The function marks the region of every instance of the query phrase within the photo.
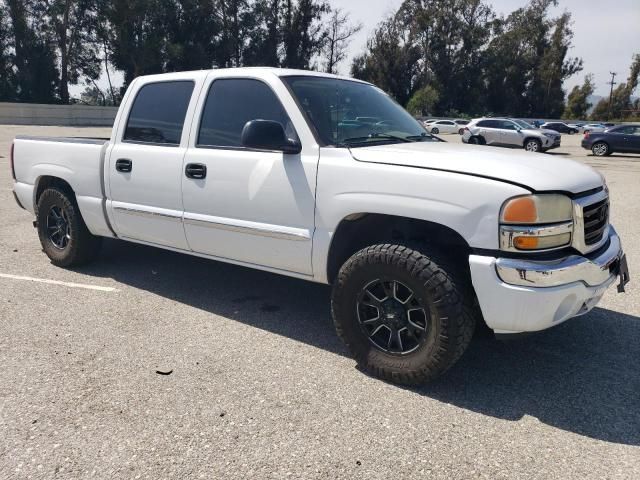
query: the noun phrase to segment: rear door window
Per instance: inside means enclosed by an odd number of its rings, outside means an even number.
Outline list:
[[[480,127],[487,128],[501,128],[500,122],[496,120],[484,120],[478,123],[479,128]]]
[[[608,131],[612,133],[623,134],[629,134],[629,135],[633,134],[635,130],[635,126],[625,126],[623,127],[618,127],[610,130]]]
[[[143,86],[138,92],[131,109],[122,141],[156,144],[170,146],[176,146],[180,144],[186,114],[194,87],[194,81],[174,81],[170,82],[151,83]]]

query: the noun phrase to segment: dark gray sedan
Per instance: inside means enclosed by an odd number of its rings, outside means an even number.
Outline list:
[[[581,143],[582,148],[591,150],[594,155],[599,156],[605,156],[614,152],[623,153],[640,153],[640,125],[634,124],[628,124],[626,125],[620,125],[599,133],[586,133]]]

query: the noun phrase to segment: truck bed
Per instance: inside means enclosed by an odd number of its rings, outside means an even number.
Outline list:
[[[49,142],[74,143],[87,144],[97,144],[101,145],[110,140],[106,137],[67,137],[43,136],[17,135],[14,140],[44,141]]]
[[[86,224],[93,233],[101,235],[111,236],[103,201],[106,195],[104,178],[105,164],[105,154],[110,139],[102,138],[73,137],[18,136],[14,140],[13,155],[16,180],[14,190],[19,202],[25,209],[35,214],[37,189],[43,178],[54,176],[64,181],[72,188]]]

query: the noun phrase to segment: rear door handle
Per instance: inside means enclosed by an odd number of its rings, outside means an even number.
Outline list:
[[[124,159],[119,159],[116,161],[116,165],[115,167],[117,171],[127,173],[132,171],[132,162],[130,159],[126,159],[122,158]]]
[[[207,173],[207,169],[206,165],[198,163],[188,163],[185,168],[185,173],[186,177],[194,179],[202,179],[206,178]]]

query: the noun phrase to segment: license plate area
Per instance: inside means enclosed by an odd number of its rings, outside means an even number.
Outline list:
[[[629,283],[630,278],[626,254],[623,253],[619,259],[611,265],[610,269],[611,273],[618,275],[619,279],[619,283],[616,290],[620,293],[625,293],[625,285]]]

